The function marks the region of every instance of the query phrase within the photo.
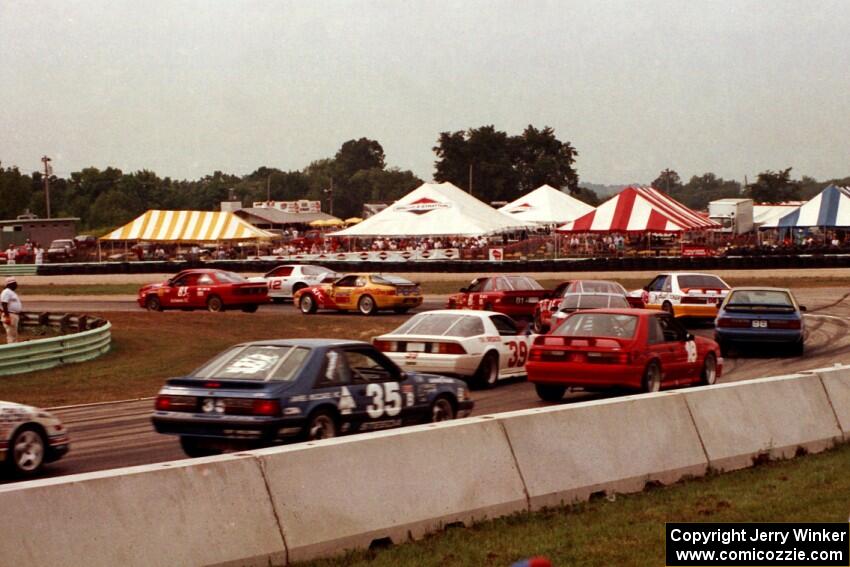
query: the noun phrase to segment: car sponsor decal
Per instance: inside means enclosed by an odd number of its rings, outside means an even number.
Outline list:
[[[276,364],[280,357],[277,355],[272,355],[261,353],[252,353],[234,361],[223,370],[224,374],[241,374],[250,375],[262,373],[270,369]]]
[[[393,428],[400,426],[402,422],[399,418],[394,420],[389,420],[370,422],[364,423],[360,428],[361,431],[370,431]]]
[[[338,394],[339,395],[338,408],[341,415],[350,415],[355,408],[356,410],[356,403],[353,397],[347,387],[343,386]]]
[[[695,341],[691,340],[686,342],[685,347],[687,355],[687,363],[695,363],[697,360],[697,347]]]
[[[366,395],[371,398],[371,402],[366,409],[368,416],[372,419],[377,419],[385,414],[389,417],[395,417],[401,412],[402,406],[402,399],[399,390],[399,384],[395,382],[382,383],[384,384],[372,383],[368,384],[366,390]]]
[[[454,379],[446,377],[429,377],[426,381],[430,384],[452,384],[456,381]]]

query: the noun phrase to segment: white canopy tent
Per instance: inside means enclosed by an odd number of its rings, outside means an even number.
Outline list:
[[[446,182],[439,184],[424,184],[382,211],[351,227],[329,234],[340,237],[411,236],[475,236],[521,230],[528,227],[530,223],[515,219],[496,210],[450,183]]]
[[[548,225],[559,225],[575,219],[593,210],[593,207],[563,192],[548,185],[542,186],[497,210],[508,215],[519,221]]]

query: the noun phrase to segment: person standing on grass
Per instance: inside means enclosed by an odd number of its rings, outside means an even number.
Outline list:
[[[9,344],[18,342],[18,328],[22,304],[16,291],[17,287],[17,280],[13,277],[8,277],[5,281],[5,288],[0,295],[0,306],[2,306],[3,319],[3,325],[5,329],[7,338],[7,343]]]

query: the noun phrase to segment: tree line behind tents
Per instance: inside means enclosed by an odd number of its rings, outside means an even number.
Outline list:
[[[735,180],[726,180],[709,172],[699,176],[694,175],[687,183],[683,183],[677,172],[669,168],[661,171],[651,185],[693,209],[698,210],[706,210],[710,201],[726,198],[751,198],[757,203],[773,204],[794,201],[807,201],[832,184],[843,186],[850,186],[850,177],[832,179],[825,181],[819,181],[809,176],[804,176],[799,180],[793,179],[791,175],[792,167],[782,170],[774,171],[768,170],[758,174],[754,181],[745,185]]]

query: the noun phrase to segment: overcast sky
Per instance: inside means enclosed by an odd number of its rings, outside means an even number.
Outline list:
[[[577,167],[582,181],[601,183],[649,182],[666,166],[677,170],[684,179],[708,171],[739,180],[765,170],[794,166],[794,174],[826,179],[850,174],[850,2],[779,1],[607,1],[562,2],[311,1],[36,1],[0,0],[0,161],[30,171],[39,168],[42,154],[53,156],[56,174],[65,175],[86,166],[149,169],[163,176],[194,179],[216,170],[245,175],[262,165],[299,170],[314,160],[332,156],[344,141],[365,136],[381,142],[389,165],[411,170],[428,181],[433,174],[433,148],[439,133],[490,124],[513,135],[529,124],[551,127],[580,151]]]

